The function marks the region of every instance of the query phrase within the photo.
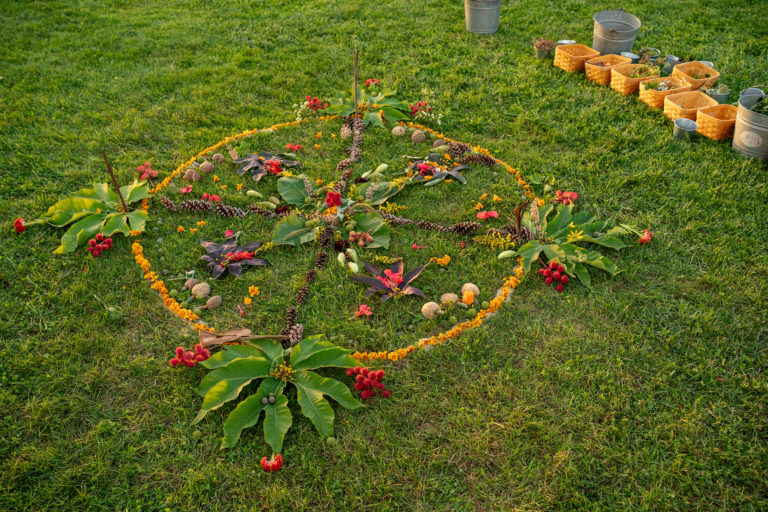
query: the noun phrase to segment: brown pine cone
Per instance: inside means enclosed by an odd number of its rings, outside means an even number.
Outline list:
[[[308,286],[304,285],[297,293],[295,297],[295,302],[298,306],[299,305],[303,304],[307,297],[308,293]]]
[[[318,269],[322,269],[326,267],[328,259],[328,256],[326,252],[322,251],[317,254],[317,255],[315,263],[315,267]]]
[[[178,209],[175,203],[170,199],[164,196],[163,195],[160,199],[163,206],[170,211],[174,213],[175,213],[179,210]]]

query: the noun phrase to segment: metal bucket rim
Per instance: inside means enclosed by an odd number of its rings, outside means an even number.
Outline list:
[[[675,126],[682,130],[687,131],[696,131],[698,128],[698,123],[688,118],[680,117],[674,121]]]
[[[630,32],[634,30],[639,30],[641,23],[640,19],[636,16],[621,9],[615,9],[611,10],[606,10],[600,11],[594,14],[593,17],[594,22],[604,28],[603,22],[618,21],[625,21],[623,20],[597,19],[599,15],[614,15],[623,18],[632,23]],[[606,29],[610,31],[614,29]]]

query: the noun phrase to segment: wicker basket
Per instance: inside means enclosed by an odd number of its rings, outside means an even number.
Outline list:
[[[709,107],[705,107],[698,110],[696,121],[698,125],[698,132],[707,137],[714,140],[720,140],[733,137],[737,111],[737,107],[726,104],[722,104]]]
[[[650,78],[656,78],[660,75],[655,75],[638,78],[632,78],[628,77],[642,64],[625,64],[621,65],[617,65],[611,69],[611,76],[610,87],[624,95],[629,95],[637,92],[639,83]]]
[[[556,47],[554,61],[554,65],[566,71],[571,72],[584,69],[584,62],[589,59],[599,56],[599,52],[581,44],[564,44]]]
[[[702,108],[717,105],[717,101],[710,97],[704,93],[697,91],[689,91],[669,95],[664,98],[664,113],[673,123],[677,118],[684,117],[696,121],[697,111]]]
[[[624,56],[608,54],[610,55],[599,56],[585,61],[585,67],[586,75],[589,80],[601,85],[608,85],[611,78],[611,68],[618,65],[630,63],[631,59]],[[604,66],[597,65],[604,62]]]
[[[679,64],[674,67],[671,75],[682,78],[692,85],[693,90],[710,87],[719,79],[720,75],[717,71],[703,63],[695,61]]]
[[[642,80],[639,86],[639,99],[652,108],[661,108],[664,104],[664,98],[669,95],[691,90],[691,85],[687,83],[684,79],[672,76],[665,78],[651,78]],[[647,87],[653,83],[660,83],[669,80],[675,87],[671,89],[662,91]]]

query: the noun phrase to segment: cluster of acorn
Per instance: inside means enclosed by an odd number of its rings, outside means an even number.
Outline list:
[[[100,233],[93,238],[88,241],[87,251],[90,252],[93,257],[98,257],[104,252],[109,249],[113,248],[113,243],[111,238],[107,237],[106,238]]]
[[[547,285],[558,283],[555,287],[556,291],[560,293],[563,291],[565,285],[569,282],[569,276],[565,273],[566,269],[563,265],[553,261],[549,262],[548,267],[539,269],[539,274],[543,276]]]

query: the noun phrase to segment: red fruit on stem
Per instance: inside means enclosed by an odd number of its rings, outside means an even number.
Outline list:
[[[365,380],[365,376],[358,374],[355,379],[357,381],[355,382],[361,383]]]
[[[560,272],[556,271],[554,271],[551,276],[555,281],[559,281],[559,280],[561,276]]]
[[[549,277],[545,279],[545,283],[549,285],[550,284],[552,284],[553,280],[551,277]]]
[[[350,368],[351,369],[347,369],[346,372],[347,376],[351,376],[350,377],[354,375],[354,370]]]
[[[104,243],[109,247],[107,248],[112,248],[113,244],[113,242],[111,238],[106,238],[104,241]]]
[[[558,266],[557,262],[552,261],[552,262],[549,263],[549,268],[552,270],[556,270]]]
[[[364,400],[368,399],[369,395],[367,390],[363,390],[361,394],[361,398]]]
[[[540,268],[538,272],[539,272],[540,275],[544,275],[545,269],[541,268]]]
[[[562,292],[564,288],[562,284],[560,284],[555,287],[556,291],[560,293]]]
[[[559,274],[563,274],[565,271],[566,270],[564,266],[563,265],[559,265],[557,268],[557,271],[561,273]]]
[[[548,269],[545,269],[544,273],[542,274],[546,277],[551,277],[552,275],[552,270]]]
[[[356,382],[354,386],[355,390],[360,391],[364,390],[364,387],[362,383],[358,382],[357,384]]]
[[[98,233],[95,237],[95,238],[97,242],[101,242],[104,238],[102,234],[100,233]]]
[[[179,364],[179,360],[176,358],[171,358],[169,362],[170,366],[174,367],[178,365]]]
[[[367,367],[363,367],[360,372],[361,374],[365,376],[369,373],[369,369]]]
[[[95,239],[90,239],[88,242],[89,246],[94,247],[97,243]]]
[[[564,285],[569,282],[569,277],[566,275],[562,275],[560,281],[560,283]]]
[[[99,257],[101,253],[102,252],[98,249],[94,249],[91,253],[94,257]]]
[[[384,370],[378,370],[377,373],[377,377],[379,380],[383,379],[383,378],[385,374]]]
[[[389,398],[391,396],[391,392],[388,390],[383,390],[382,393],[382,397],[385,398]]]
[[[91,252],[95,249],[94,248],[90,246],[85,249],[89,252]]]
[[[361,367],[359,366],[355,366],[353,369],[353,370],[355,373],[359,373],[361,371]]]

